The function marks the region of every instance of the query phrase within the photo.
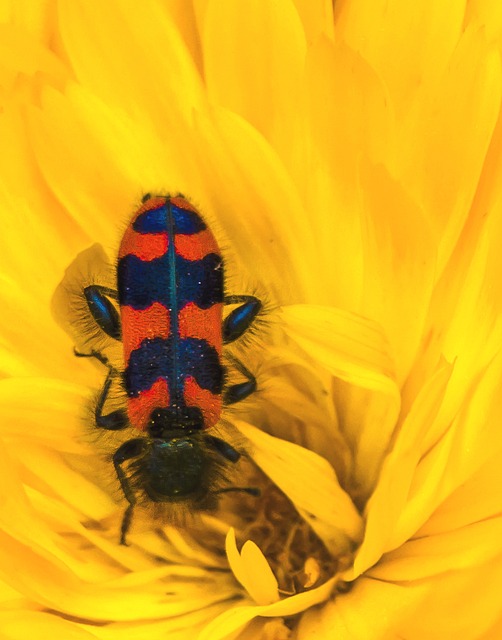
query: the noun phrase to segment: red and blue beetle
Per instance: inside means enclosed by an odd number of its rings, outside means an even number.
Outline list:
[[[191,510],[205,510],[216,507],[218,493],[235,490],[256,494],[256,489],[216,488],[223,478],[222,469],[226,462],[236,463],[240,456],[236,449],[209,431],[219,420],[223,405],[234,404],[256,391],[256,379],[241,363],[234,361],[245,381],[226,386],[222,354],[223,344],[236,340],[251,326],[262,306],[259,299],[251,295],[225,296],[223,260],[215,237],[193,205],[184,196],[154,196],[147,194],[127,227],[120,246],[117,268],[117,290],[94,284],[85,287],[83,292],[90,312],[102,331],[123,343],[124,371],[119,371],[98,351],[77,355],[95,357],[108,367],[109,371],[95,408],[96,427],[112,431],[133,427],[136,436],[122,443],[112,456],[113,464],[123,492],[129,503],[121,526],[121,544],[125,543],[138,493],[156,503],[183,503]],[[121,375],[127,398],[127,407],[106,413],[105,405],[113,380]],[[235,305],[234,309],[223,319],[224,304]]]

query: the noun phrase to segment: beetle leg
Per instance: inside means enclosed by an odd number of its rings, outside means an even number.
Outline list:
[[[239,361],[232,357],[232,363],[237,369],[247,380],[243,382],[234,384],[230,386],[225,390],[223,399],[225,404],[228,405],[236,403],[244,399],[256,391],[257,387],[256,377]]]
[[[121,326],[119,314],[116,308],[110,299],[117,300],[118,296],[117,292],[112,289],[98,285],[91,285],[84,288],[84,294],[90,311],[95,321],[104,332],[111,337],[117,340],[121,340]]]
[[[95,409],[95,417],[96,425],[101,428],[114,431],[123,429],[128,426],[128,420],[126,411],[120,409],[113,411],[109,414],[103,415],[103,410],[113,379],[117,375],[117,371],[111,367],[109,367],[109,371]]]
[[[240,459],[241,455],[238,451],[233,448],[230,444],[221,439],[217,437],[209,435],[205,437],[205,441],[211,445],[215,449],[228,460],[233,463],[236,463]]]
[[[80,358],[89,357],[93,357],[95,358],[104,365],[109,367],[109,362],[105,355],[104,355],[100,352],[92,350],[90,353],[85,353],[79,352],[75,347],[74,349],[74,354],[75,356]]]
[[[226,344],[232,342],[242,336],[251,325],[262,308],[262,304],[260,300],[254,296],[246,295],[236,295],[234,296],[229,296],[224,299],[225,304],[240,304],[240,306],[231,311],[225,319],[223,323],[223,340]]]
[[[134,507],[136,503],[136,498],[134,492],[131,488],[127,477],[121,465],[128,460],[137,456],[144,452],[146,445],[145,440],[141,438],[137,438],[132,440],[127,441],[121,445],[113,455],[113,464],[124,495],[129,503],[124,514],[121,526],[121,532],[120,545],[126,545],[126,536],[131,524]]]

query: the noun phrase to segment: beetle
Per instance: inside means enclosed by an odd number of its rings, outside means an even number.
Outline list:
[[[125,230],[120,246],[116,271],[117,290],[96,284],[85,286],[83,292],[90,314],[103,332],[123,344],[124,370],[120,371],[100,352],[80,353],[75,350],[76,356],[95,357],[109,369],[94,410],[96,427],[110,431],[119,431],[132,427],[135,435],[121,444],[112,456],[113,465],[128,505],[122,520],[120,542],[125,544],[138,494],[156,503],[180,503],[192,510],[212,509],[216,506],[218,493],[241,490],[257,496],[257,490],[251,488],[221,487],[224,464],[237,462],[241,454],[227,442],[211,433],[211,429],[218,423],[223,406],[238,402],[253,393],[257,387],[255,376],[239,361],[233,360],[245,381],[227,385],[223,362],[223,345],[239,339],[249,328],[262,308],[261,300],[251,295],[225,295],[223,258],[215,237],[195,207],[182,195],[146,195]],[[106,412],[105,407],[113,380],[121,378],[126,395],[126,407]],[[233,310],[223,319],[223,305],[234,305]]]

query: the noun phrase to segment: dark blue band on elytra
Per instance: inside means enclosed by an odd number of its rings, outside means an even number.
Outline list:
[[[222,393],[224,371],[217,351],[203,339],[192,338],[178,339],[171,336],[167,339],[161,338],[145,339],[137,349],[132,351],[129,360],[125,373],[125,385],[129,397],[136,397],[143,391],[149,390],[159,378],[163,378],[167,381],[172,403],[179,402],[183,399],[184,382],[187,377],[193,377],[201,388],[209,391],[214,394]]]
[[[195,234],[206,229],[206,225],[200,216],[196,213],[192,211],[183,209],[171,204],[170,209],[174,227],[174,233],[189,235]]]
[[[167,216],[168,210],[166,205],[152,210],[149,210],[139,215],[133,223],[132,226],[135,231],[144,234],[150,234],[167,233]]]
[[[206,226],[204,222],[196,212],[183,209],[169,203],[154,209],[146,211],[138,216],[132,225],[134,230],[142,234],[172,233],[188,235],[192,235],[204,230]],[[169,209],[171,214],[169,219]]]
[[[181,309],[191,301],[203,310],[223,301],[223,273],[222,258],[216,254],[209,254],[200,260],[190,261],[176,254],[174,266],[175,276],[174,280],[168,253],[151,261],[144,261],[132,254],[127,255],[120,259],[117,267],[119,300],[120,305],[128,305],[137,310],[144,310],[156,301],[171,309]],[[175,286],[173,291],[173,281]]]

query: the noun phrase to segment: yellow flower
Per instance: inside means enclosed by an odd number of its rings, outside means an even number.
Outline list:
[[[502,578],[500,494],[501,481],[502,273],[499,245],[502,230],[501,101],[502,8],[484,0],[413,3],[391,0],[322,0],[86,2],[4,2],[0,6],[1,114],[0,194],[2,218],[0,354],[1,384],[0,637],[5,638],[145,639],[391,639],[500,638],[500,591]],[[211,219],[227,251],[228,286],[235,293],[258,292],[268,300],[269,318],[238,354],[258,374],[260,393],[226,416],[227,430],[250,454],[239,466],[242,481],[262,489],[262,497],[225,496],[219,510],[179,530],[138,510],[127,547],[117,544],[124,505],[85,408],[91,391],[103,385],[104,368],[73,357],[72,345],[84,339],[71,306],[59,316],[71,339],[54,323],[50,299],[75,256],[99,242],[111,262],[130,212],[144,192],[183,192]]]

